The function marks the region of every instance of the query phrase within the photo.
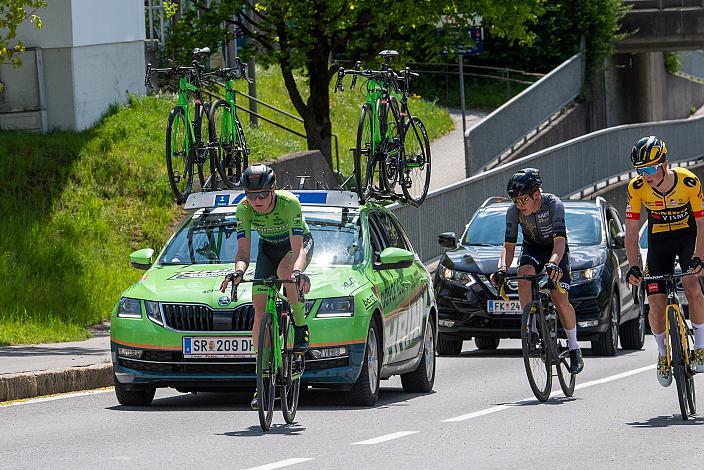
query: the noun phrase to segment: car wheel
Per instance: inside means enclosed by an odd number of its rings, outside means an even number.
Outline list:
[[[642,303],[639,304],[639,314],[638,318],[630,320],[621,325],[620,332],[620,337],[621,345],[624,350],[638,350],[642,349],[645,341],[646,327],[646,318],[647,314]]]
[[[124,406],[149,406],[153,400],[155,393],[155,388],[151,387],[145,387],[144,389],[136,390],[127,390],[123,384],[121,384],[114,376],[114,386],[117,399],[120,404]]]
[[[591,342],[592,350],[593,354],[603,356],[611,356],[615,355],[617,350],[619,337],[619,315],[620,299],[615,291],[612,296],[609,308],[608,324],[606,331],[600,334],[597,339]]]
[[[479,336],[475,337],[475,341],[476,347],[480,350],[496,350],[500,343],[500,338],[496,337],[485,337]]]
[[[440,356],[456,356],[460,354],[462,350],[463,343],[462,339],[441,334],[438,336],[437,351]]]
[[[379,393],[380,373],[381,360],[380,359],[380,345],[378,329],[376,322],[372,319],[368,333],[368,338],[366,343],[364,359],[362,365],[362,369],[358,378],[351,389],[348,393],[348,402],[353,405],[364,406],[372,406],[377,402]]]
[[[433,388],[435,373],[436,354],[435,341],[435,329],[432,317],[428,317],[423,342],[423,355],[417,367],[414,371],[403,374],[401,374],[401,380],[404,391],[408,392],[425,393],[430,392]]]

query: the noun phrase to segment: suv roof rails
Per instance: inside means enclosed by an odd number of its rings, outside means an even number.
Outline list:
[[[502,202],[509,202],[510,198],[502,196],[494,196],[487,198],[482,204],[479,208],[483,208],[489,205]]]

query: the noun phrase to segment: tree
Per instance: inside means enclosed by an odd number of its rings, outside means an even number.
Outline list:
[[[528,24],[535,21],[542,12],[542,0],[260,0],[212,0],[208,6],[198,4],[198,11],[185,15],[174,29],[175,36],[182,45],[187,37],[208,41],[216,37],[222,40],[230,34],[223,25],[232,20],[256,49],[250,47],[249,54],[255,54],[259,63],[276,64],[280,67],[287,90],[294,106],[304,121],[309,149],[318,149],[331,162],[331,124],[329,110],[330,82],[340,65],[333,63],[333,58],[343,54],[347,57],[358,59],[370,59],[383,49],[398,49],[402,54],[410,49],[411,43],[408,38],[427,29],[428,25],[438,24],[442,15],[453,15],[459,28],[465,27],[476,14],[491,25],[493,35],[530,43],[532,37],[527,28]],[[441,49],[445,45],[439,35],[429,37],[429,49]],[[301,71],[306,78],[307,94],[294,79],[294,71]]]
[[[48,6],[45,0],[0,0],[0,63],[9,62],[16,66],[21,65],[21,55],[25,48],[24,44],[20,40],[11,46],[10,43],[16,36],[16,30],[18,26],[26,21],[28,21],[40,30],[42,27],[42,22],[40,17],[34,13],[40,8]]]

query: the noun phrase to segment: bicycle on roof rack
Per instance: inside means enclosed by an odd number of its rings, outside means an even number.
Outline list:
[[[360,70],[361,62],[357,62],[354,69],[339,68],[335,91],[343,91],[343,79],[346,74],[354,76],[349,89],[353,90],[359,75],[367,79],[362,88],[365,101],[362,106],[358,128],[356,146],[353,150],[356,191],[363,202],[369,199],[399,199],[415,206],[420,205],[426,198],[430,182],[431,160],[429,141],[425,127],[421,119],[411,114],[408,108],[408,100],[411,78],[419,76],[407,67],[401,72],[395,72],[390,65],[391,59],[399,55],[397,51],[385,50],[378,54],[383,58],[382,70]],[[395,188],[397,184],[401,187],[403,196],[396,193]]]

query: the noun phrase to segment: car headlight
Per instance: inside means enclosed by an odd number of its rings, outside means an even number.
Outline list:
[[[354,297],[339,297],[337,298],[327,298],[322,300],[316,314],[316,317],[350,317],[354,315]]]
[[[445,280],[452,281],[463,284],[467,287],[469,287],[473,285],[477,282],[471,274],[464,272],[455,270],[439,265],[438,268],[438,273],[441,278]]]
[[[126,297],[122,297],[119,301],[117,311],[117,316],[121,318],[129,318],[142,319],[140,300]]]
[[[571,276],[571,280],[573,284],[584,283],[592,281],[600,276],[604,267],[604,263],[600,265],[596,266],[582,270],[572,271]]]
[[[149,301],[145,301],[145,305],[146,309],[147,317],[158,325],[163,326],[163,320],[161,310],[158,302]]]

